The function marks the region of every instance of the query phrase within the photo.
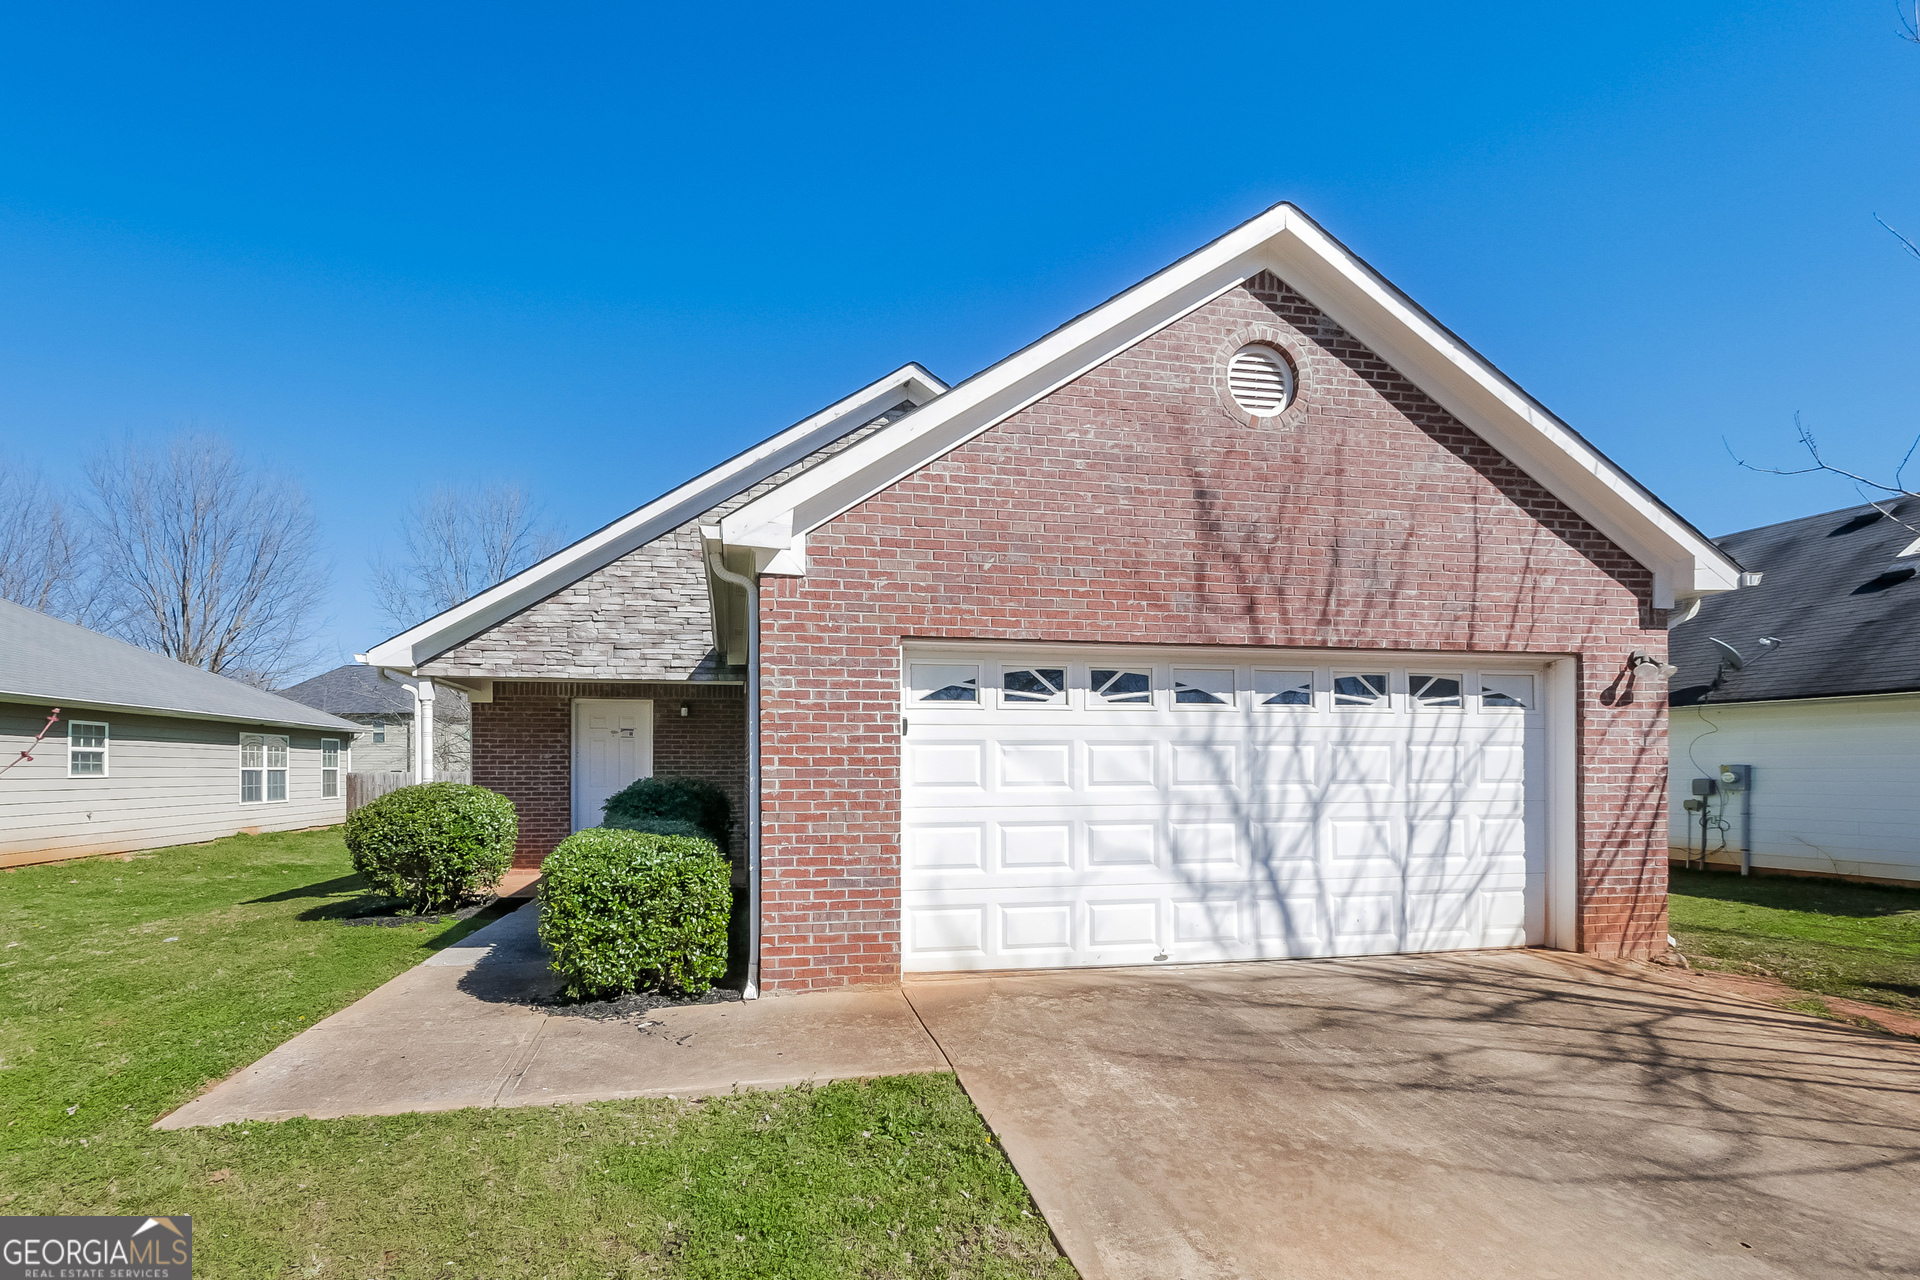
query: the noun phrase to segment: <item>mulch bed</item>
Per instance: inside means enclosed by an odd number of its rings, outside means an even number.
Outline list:
[[[555,998],[539,1003],[552,1016],[582,1017],[602,1021],[624,1020],[643,1017],[648,1013],[661,1008],[739,1002],[743,999],[741,991],[717,987],[697,996],[661,991],[630,993],[610,1000],[590,1002],[562,1003]]]
[[[466,905],[451,911],[434,914],[368,914],[343,918],[339,922],[344,925],[394,928],[436,923],[448,923],[469,919],[500,904],[504,899],[492,898],[485,901]]]

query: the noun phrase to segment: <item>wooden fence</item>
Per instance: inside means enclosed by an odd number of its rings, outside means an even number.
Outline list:
[[[404,786],[411,785],[414,777],[410,772],[349,772],[346,778],[347,785],[346,794],[348,812],[352,812],[378,798]]]

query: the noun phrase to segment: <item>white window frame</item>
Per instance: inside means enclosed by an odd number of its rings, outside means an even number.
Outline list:
[[[372,726],[372,743],[384,745],[388,726],[386,722],[375,722]]]
[[[1312,668],[1255,667],[1252,671],[1251,691],[1253,707],[1264,713],[1285,715],[1310,713],[1317,709],[1320,691],[1318,673]],[[1308,697],[1305,703],[1268,702],[1268,698],[1299,689],[1304,684]],[[1280,677],[1305,677],[1304,682],[1296,678],[1282,685]],[[1262,684],[1270,684],[1276,687],[1262,689]]]
[[[341,756],[350,752],[350,746],[343,749],[342,739],[323,737],[320,742],[321,799],[332,799],[340,797]],[[333,765],[326,763],[330,752],[333,757]]]
[[[239,741],[239,803],[243,805],[288,803],[290,799],[290,773],[291,749],[289,736],[283,734],[241,733]],[[260,744],[260,764],[250,766],[247,762],[247,750],[250,738]],[[258,774],[259,798],[247,799],[248,773]],[[273,775],[280,774],[280,796],[272,796]],[[272,762],[275,743],[281,754],[281,764],[276,767]]]
[[[104,721],[78,720],[69,719],[68,724],[68,777],[89,779],[109,777],[110,761],[110,724]],[[91,747],[75,748],[73,744],[74,730],[82,726],[99,729],[100,744],[98,748]],[[100,771],[76,772],[74,767],[76,751],[91,755],[97,753],[99,757]]]
[[[1395,673],[1390,666],[1387,671],[1372,671],[1356,668],[1337,668],[1332,670],[1329,691],[1329,704],[1332,710],[1342,715],[1353,714],[1365,715],[1389,713],[1395,709],[1394,696]],[[1347,697],[1338,690],[1338,683],[1342,678],[1360,679],[1364,685],[1371,687],[1371,677],[1378,677],[1382,683],[1382,696],[1368,704],[1341,703],[1341,697]]]
[[[1088,664],[1087,705],[1089,709],[1118,712],[1146,712],[1156,709],[1158,690],[1161,682],[1155,678],[1154,668],[1150,665],[1095,661]],[[1110,700],[1103,696],[1094,677],[1095,670],[1111,671],[1115,674],[1109,684],[1126,674],[1145,675],[1148,684],[1145,701],[1124,701]]]

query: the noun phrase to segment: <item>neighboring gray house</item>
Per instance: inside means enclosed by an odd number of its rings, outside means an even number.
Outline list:
[[[154,848],[250,832],[298,829],[339,823],[346,817],[344,774],[351,768],[350,745],[356,726],[339,717],[0,600],[0,866]]]
[[[371,667],[350,663],[280,691],[281,696],[354,722],[361,729],[354,741],[354,770],[365,773],[414,773],[415,700],[409,689],[418,686],[418,679],[388,680]],[[466,694],[444,683],[436,688],[433,745],[435,780],[468,782],[471,775],[471,711]]]
[[[1920,882],[1920,673],[1920,499],[1830,512],[1728,535],[1717,542],[1758,580],[1741,591],[1703,598],[1671,631],[1670,810],[1672,857],[1700,856],[1702,815],[1685,809],[1698,778],[1714,784],[1707,802],[1707,862],[1730,867],[1741,863],[1744,827],[1751,826],[1751,865],[1758,869],[1896,882]],[[1743,791],[1722,783],[1721,765],[1748,765],[1751,787]]]

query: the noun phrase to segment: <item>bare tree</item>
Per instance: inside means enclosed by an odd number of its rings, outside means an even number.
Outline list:
[[[73,617],[84,610],[79,584],[84,565],[83,551],[61,497],[37,470],[22,465],[0,462],[0,597],[56,617]]]
[[[420,496],[402,515],[399,527],[405,555],[397,559],[383,553],[371,563],[371,585],[377,607],[401,630],[468,599],[546,556],[559,544],[557,534],[543,524],[541,512],[526,490],[514,484],[470,487],[442,486]]]
[[[1826,473],[1852,481],[1863,499],[1887,517],[1920,535],[1920,528],[1896,516],[1893,504],[1904,498],[1920,498],[1920,492],[1906,487],[1904,473],[1920,446],[1920,436],[1911,444],[1885,482],[1828,462],[1815,436],[1796,411],[1795,423],[1799,441],[1811,460],[1808,465],[1795,468],[1778,468],[1757,466],[1734,454],[1730,444],[1723,439],[1723,444],[1738,466],[1761,473],[1785,476]]]
[[[316,522],[304,491],[295,483],[251,469],[220,437],[185,433],[155,452],[128,441],[98,453],[89,461],[90,513],[102,597],[113,610],[103,629],[194,666],[270,688],[310,659],[309,623],[327,577],[318,557]]]

